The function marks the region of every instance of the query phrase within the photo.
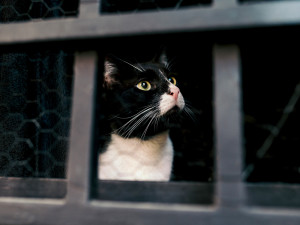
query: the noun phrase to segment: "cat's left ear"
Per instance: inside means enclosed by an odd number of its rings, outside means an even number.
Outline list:
[[[108,89],[112,88],[115,84],[119,83],[118,78],[118,77],[120,74],[120,72],[116,63],[112,56],[107,56],[105,57],[104,66],[104,87],[108,88]]]

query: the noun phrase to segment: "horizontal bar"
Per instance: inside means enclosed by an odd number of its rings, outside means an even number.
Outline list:
[[[181,224],[190,225],[198,224],[219,225],[229,224],[232,225],[261,225],[270,224],[274,225],[291,224],[298,224],[300,219],[300,210],[271,210],[259,208],[254,209],[232,210],[216,210],[213,208],[196,207],[192,208],[175,205],[136,204],[116,204],[98,201],[87,205],[66,205],[60,202],[53,202],[50,204],[37,204],[40,202],[26,202],[24,199],[19,202],[0,201],[0,224],[27,224],[36,225],[45,224],[49,225],[60,224],[68,224],[77,225],[86,224],[93,225],[104,224],[109,225],[132,224],[138,224],[151,225],[156,224],[161,225],[166,224],[183,225]]]
[[[97,195],[92,197],[95,200],[105,201],[146,203],[173,203],[189,205],[189,204],[201,206],[206,205],[213,205],[214,188],[215,184],[209,183],[181,182],[133,182],[111,181],[99,181],[98,186],[94,192]],[[66,193],[67,180],[63,179],[27,178],[14,178],[0,177],[0,206],[3,198],[12,197],[16,200],[19,198],[34,198],[43,203],[43,198],[64,198]],[[300,185],[295,184],[249,183],[245,183],[246,202],[246,206],[272,208],[298,208],[300,211]],[[117,203],[121,206],[123,203]]]
[[[184,32],[214,30],[239,29],[253,27],[260,27],[280,25],[293,25],[300,24],[300,1],[279,1],[270,3],[264,2],[257,4],[240,4],[230,7],[201,7],[175,10],[169,10],[157,12],[147,12],[131,14],[113,15],[104,15],[96,17],[88,17],[88,12],[85,10],[85,16],[77,18],[72,18],[47,20],[36,22],[27,22],[4,24],[0,24],[0,45],[6,44],[36,42],[39,41],[76,40],[86,38],[96,38],[116,36],[154,34],[174,32]],[[98,7],[98,3],[84,3],[90,5],[85,9],[92,10],[91,14],[94,15],[94,7]]]
[[[66,195],[66,181],[63,179],[56,179],[34,178],[22,178],[4,177],[0,177],[0,197],[9,197],[32,198],[64,198]]]
[[[184,182],[133,182],[111,181],[99,181],[97,191],[93,193],[98,193],[94,197],[99,200],[119,201],[136,202],[178,203],[183,204],[200,204],[202,205],[213,204],[214,188],[214,184],[206,183]]]
[[[259,184],[252,183],[247,184],[246,191],[247,201],[247,205],[252,206],[258,206],[269,207],[276,208],[274,207],[283,208],[300,208],[300,185],[292,184],[286,185],[288,184]]]

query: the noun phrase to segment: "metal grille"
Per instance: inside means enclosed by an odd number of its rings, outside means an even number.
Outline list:
[[[17,21],[27,21],[37,19],[42,19],[62,17],[76,16],[78,12],[78,0],[73,1],[71,0],[0,0],[0,21],[1,23]]]
[[[300,156],[299,149],[300,145],[299,126],[300,122],[299,117],[299,106],[300,90],[298,61],[294,56],[300,49],[299,44],[288,44],[277,46],[275,50],[270,42],[255,46],[247,45],[242,48],[244,79],[244,95],[246,162],[244,177],[248,182],[275,182],[296,183],[300,183]]]
[[[173,9],[175,10],[181,8],[191,6],[195,7],[196,6],[202,6],[211,4],[213,2],[210,0],[132,0],[128,1],[116,0],[104,0],[103,2],[102,0],[101,11],[103,13],[112,13],[133,12],[137,12],[147,10],[154,10]]]
[[[45,51],[29,53],[4,53],[0,55],[0,69],[1,73],[0,80],[0,176],[27,177],[50,177],[61,178],[65,177],[65,165],[68,143],[70,116],[70,108],[72,97],[72,78],[73,54],[62,51]]]

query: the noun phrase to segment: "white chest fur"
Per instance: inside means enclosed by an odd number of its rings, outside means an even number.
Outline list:
[[[149,140],[143,141],[137,138],[125,139],[118,135],[112,133],[111,141],[108,146],[107,151],[99,155],[99,178],[105,180],[129,180],[152,181],[169,181],[172,168],[173,154],[173,146],[167,131],[163,133],[158,135]]]

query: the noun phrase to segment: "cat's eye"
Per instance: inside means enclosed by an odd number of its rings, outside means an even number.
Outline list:
[[[174,77],[170,77],[169,76],[168,81],[175,85],[177,84],[177,82],[175,78]]]
[[[151,85],[150,82],[146,81],[142,81],[137,84],[137,88],[143,91],[149,91],[151,89]]]

